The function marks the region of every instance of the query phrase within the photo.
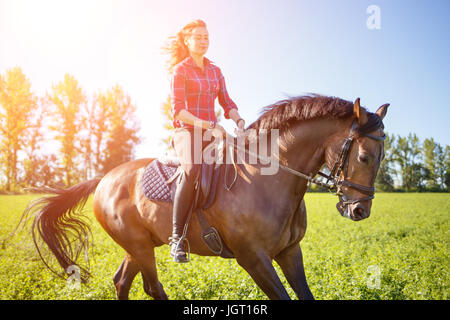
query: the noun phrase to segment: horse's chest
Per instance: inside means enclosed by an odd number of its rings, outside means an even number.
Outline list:
[[[283,229],[280,231],[279,240],[279,247],[281,250],[292,245],[301,241],[305,234],[307,225],[306,216],[306,210],[305,205],[303,200],[299,201],[301,202],[292,206],[290,212],[291,212],[290,216],[286,218],[286,222]]]

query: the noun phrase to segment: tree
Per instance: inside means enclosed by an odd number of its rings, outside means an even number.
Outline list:
[[[108,133],[109,123],[109,119],[111,114],[110,105],[108,94],[104,94],[100,92],[95,96],[94,96],[91,103],[87,105],[83,119],[83,128],[86,133],[83,139],[83,153],[85,153],[85,162],[91,161],[85,165],[90,168],[86,168],[86,177],[90,177],[93,175],[99,175],[103,174],[104,170],[103,166],[106,158],[105,152],[106,148],[106,141]]]
[[[440,172],[441,183],[444,184],[447,191],[450,191],[450,146],[446,146],[443,150],[442,155],[440,159],[443,159],[442,164],[439,161],[439,165],[441,169]]]
[[[23,149],[25,144],[24,140],[26,133],[30,126],[29,122],[33,109],[36,105],[36,98],[31,89],[31,84],[19,67],[15,67],[6,71],[5,77],[0,75],[0,131],[1,135],[0,140],[1,161],[5,171],[6,181],[5,189],[10,191],[15,189],[18,181],[18,152]]]
[[[425,180],[430,176],[430,172],[421,164],[423,163],[412,163],[407,169],[408,180],[411,186],[408,190],[425,191],[426,187]]]
[[[393,150],[395,146],[395,135],[390,136],[386,132],[386,139],[384,143],[384,159],[381,163],[375,182],[375,186],[377,190],[388,191],[394,191],[394,183],[393,176],[395,173],[393,157]]]
[[[420,142],[416,134],[410,134],[406,137],[398,136],[396,147],[393,151],[393,160],[399,164],[402,186],[407,191],[411,191],[415,189],[423,189],[423,181],[426,177],[426,170],[420,165],[421,155],[421,147]]]
[[[103,175],[111,169],[123,163],[132,159],[134,151],[134,147],[141,141],[137,134],[139,130],[139,125],[135,116],[136,108],[131,102],[130,96],[124,92],[120,86],[117,85],[104,94],[100,94],[99,98],[103,107],[108,107],[107,128],[107,134],[105,138],[106,143],[104,152],[104,158],[100,161]]]
[[[92,100],[84,105],[81,125],[82,129],[80,133],[81,137],[81,148],[83,156],[83,165],[82,170],[84,179],[86,180],[91,178],[102,170],[99,167],[101,152],[100,146],[102,145],[103,138],[106,133],[106,120],[109,113],[105,105],[100,104],[97,97],[95,95]]]
[[[434,188],[437,186],[436,167],[436,146],[435,142],[433,138],[429,139],[425,139],[423,145],[423,147],[422,152],[423,150],[424,167],[428,170],[427,185],[428,188]]]
[[[27,183],[25,186],[36,187],[46,186],[53,187],[65,187],[63,167],[58,166],[58,158],[56,154],[39,154],[33,162],[33,170]]]
[[[171,141],[173,137],[174,128],[173,125],[173,120],[171,104],[170,96],[168,96],[166,100],[161,106],[161,111],[165,119],[164,123],[163,124],[164,129],[167,131],[167,136],[161,139],[167,150],[171,149]]]
[[[29,122],[29,127],[26,133],[24,141],[25,141],[25,145],[24,149],[26,157],[23,161],[24,172],[23,185],[26,186],[36,187],[40,183],[42,183],[42,174],[41,170],[44,164],[45,158],[42,154],[42,143],[44,139],[44,119],[48,116],[47,103],[44,99],[40,99],[40,103],[33,109]]]
[[[396,147],[393,151],[393,157],[394,161],[398,164],[400,168],[399,172],[397,172],[400,176],[401,184],[404,188],[408,189],[410,186],[408,178],[407,169],[409,165],[410,161],[410,155],[411,151],[408,142],[407,138],[397,135],[397,142]]]
[[[52,91],[48,98],[54,107],[52,111],[52,121],[53,125],[50,127],[56,134],[56,138],[61,144],[60,152],[62,157],[62,165],[64,176],[65,184],[69,186],[75,183],[79,180],[81,175],[77,166],[77,156],[81,150],[81,141],[79,133],[82,126],[82,106],[86,101],[86,97],[82,89],[79,85],[77,80],[72,76],[65,74],[64,80],[53,86]]]
[[[443,149],[441,145],[435,142],[433,138],[425,139],[423,145],[423,152],[424,166],[428,172],[427,183],[427,187],[432,190],[444,189],[443,182],[443,173],[442,169],[445,165],[445,161],[443,157]]]

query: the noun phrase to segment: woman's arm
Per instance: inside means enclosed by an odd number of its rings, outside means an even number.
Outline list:
[[[171,89],[170,96],[172,112],[173,117],[178,121],[178,115],[181,111],[186,109],[186,95],[185,78],[185,74],[183,69],[179,68],[175,68],[171,77]]]
[[[191,113],[185,109],[181,109],[175,116],[176,120],[182,121],[184,123],[194,126],[200,127],[204,129],[208,129],[210,126],[210,122],[208,121],[203,120],[195,116]]]
[[[220,105],[222,106],[225,112],[225,118],[231,118],[236,124],[240,130],[243,130],[245,126],[245,122],[240,116],[236,105],[229,96],[226,87],[225,80],[219,68],[220,76],[219,81],[220,87],[218,96]]]
[[[195,116],[187,110],[183,109],[178,112],[176,116],[175,115],[176,120],[182,121],[182,122],[187,124],[205,129],[210,129],[211,123],[208,121],[203,120]],[[223,133],[221,134],[226,134],[226,132],[224,128],[218,124],[216,123],[213,127],[218,129]]]

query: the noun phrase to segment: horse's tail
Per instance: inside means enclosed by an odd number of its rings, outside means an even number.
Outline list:
[[[60,266],[69,274],[77,270],[73,267],[78,267],[80,280],[86,281],[90,275],[89,268],[80,267],[76,262],[80,254],[84,252],[87,260],[87,252],[89,245],[89,236],[91,232],[89,225],[82,214],[82,210],[90,194],[94,192],[101,179],[102,178],[97,178],[77,184],[67,189],[59,189],[47,188],[38,190],[55,195],[40,198],[32,202],[25,210],[22,216],[20,224],[25,223],[34,215],[31,231],[36,248],[44,264],[52,271],[58,275],[63,276],[53,269],[42,254],[41,246],[38,242],[38,236],[45,243],[54,255]]]

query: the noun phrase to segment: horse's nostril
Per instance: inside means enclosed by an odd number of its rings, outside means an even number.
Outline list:
[[[364,208],[363,208],[359,206],[357,207],[353,210],[354,217],[355,216],[357,218],[363,218],[365,213],[365,212]]]

